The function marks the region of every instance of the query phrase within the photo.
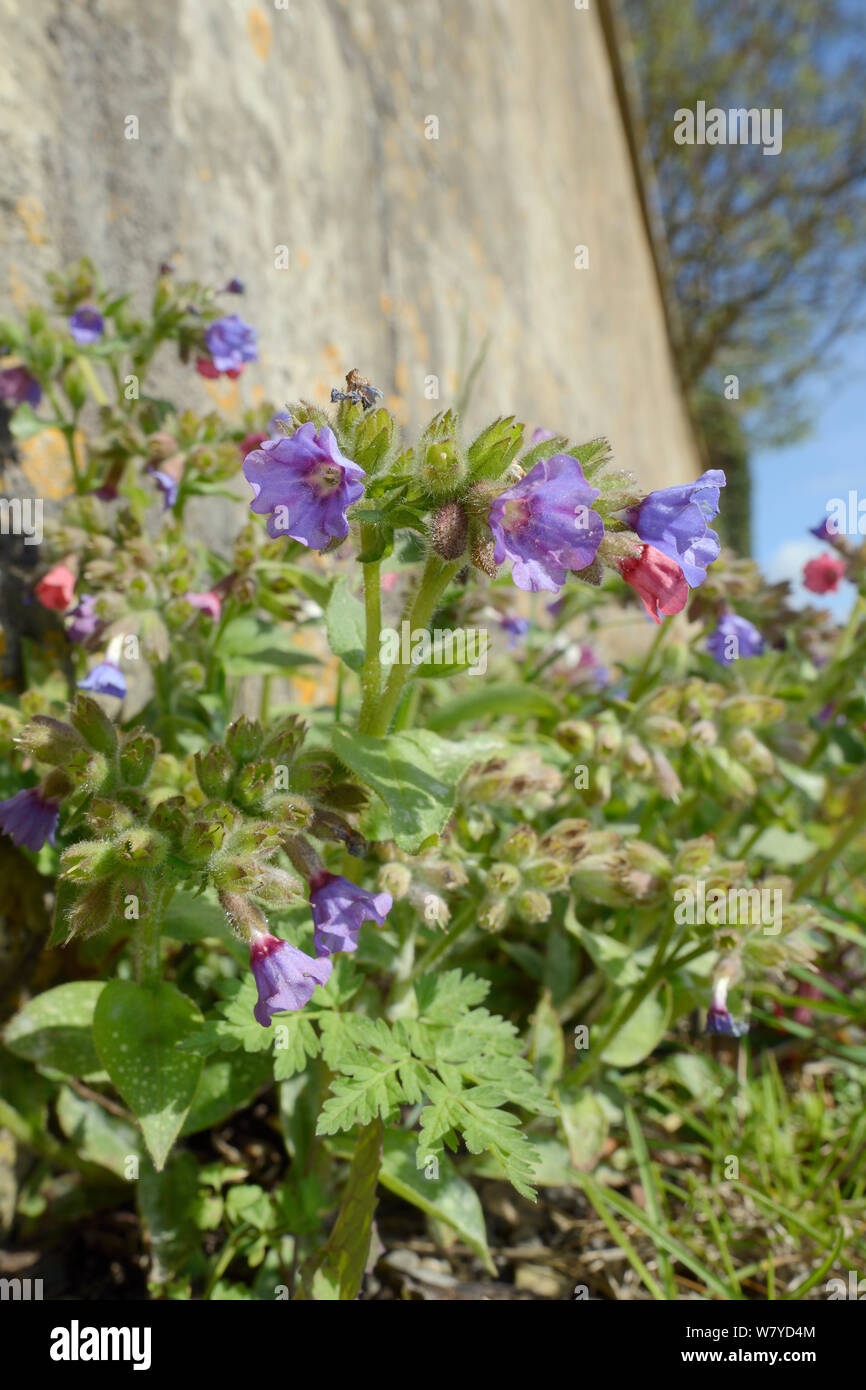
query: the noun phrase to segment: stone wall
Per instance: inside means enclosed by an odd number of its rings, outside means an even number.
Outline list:
[[[248,285],[241,312],[259,327],[263,361],[240,384],[246,400],[257,390],[280,402],[302,395],[321,402],[353,365],[381,386],[397,415],[414,425],[439,407],[425,397],[425,378],[439,378],[441,406],[452,401],[461,364],[490,338],[469,414],[472,424],[499,411],[579,437],[608,433],[618,461],[655,486],[693,475],[702,467],[672,362],[659,291],[597,1],[580,11],[568,0],[277,0],[0,0],[0,25],[9,53],[0,74],[1,298],[20,304],[39,291],[42,273],[86,253],[116,286],[148,287],[160,261],[173,258],[180,273],[219,284],[236,274]],[[200,404],[207,390],[236,409],[239,389],[210,386],[170,361],[160,383]],[[275,269],[275,247],[289,249],[289,269]],[[588,248],[589,268],[574,268],[577,245]],[[138,117],[138,140],[125,139],[129,115]]]

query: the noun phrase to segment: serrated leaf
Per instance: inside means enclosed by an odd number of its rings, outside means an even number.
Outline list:
[[[190,1108],[202,1068],[202,1057],[177,1050],[177,1043],[203,1022],[195,1004],[166,981],[146,988],[128,981],[114,980],[105,985],[94,1012],[93,1035],[97,1053],[112,1082],[139,1121],[146,1144],[157,1169],[161,1170]]]

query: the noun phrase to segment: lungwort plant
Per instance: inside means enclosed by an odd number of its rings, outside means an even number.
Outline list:
[[[204,378],[236,377],[256,360],[255,332],[211,293],[162,271],[148,316],[105,292],[86,261],[53,281],[54,309],[0,324],[2,394],[19,448],[51,429],[66,443],[73,492],[47,526],[38,576],[9,548],[6,653],[15,669],[0,704],[3,915],[23,925],[8,977],[2,1120],[33,1163],[19,1199],[20,1220],[39,1220],[53,1172],[67,1174],[77,1212],[134,1198],[149,1241],[151,1290],[177,1297],[354,1298],[370,1258],[377,1189],[383,1187],[453,1232],[493,1270],[475,1178],[503,1178],[529,1200],[540,1186],[579,1186],[618,1231],[612,1147],[650,1170],[632,1105],[641,1068],[720,1049],[713,1065],[730,1069],[734,1048],[770,1047],[804,1028],[800,1006],[824,1021],[823,1053],[847,1065],[864,1054],[855,1009],[865,910],[851,865],[862,860],[866,797],[863,597],[841,634],[812,610],[796,611],[747,564],[721,558],[715,531],[723,473],[648,493],[598,439],[582,445],[506,417],[470,438],[453,410],[437,414],[412,444],[402,439],[378,389],[354,371],[326,406],[257,407],[234,425],[147,393],[151,359],[171,341]],[[255,1113],[281,1138],[281,1160],[261,1172],[206,1135]],[[665,1297],[677,1259],[717,1292],[711,1254],[667,1241]],[[38,498],[5,500],[6,544],[11,545]],[[862,549],[835,562],[862,585]],[[688,607],[692,623],[672,636],[668,619]],[[201,498],[219,542],[203,544]],[[667,1194],[648,1213],[663,1233]],[[689,1022],[706,1007],[706,1041]]]

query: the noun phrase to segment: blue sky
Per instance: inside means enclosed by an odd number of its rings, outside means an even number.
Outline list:
[[[753,495],[753,538],[754,554],[771,580],[797,579],[806,560],[829,549],[808,533],[827,513],[827,504],[833,497],[846,499],[851,488],[866,498],[866,333],[847,344],[844,366],[810,393],[815,404],[812,433],[800,442],[777,449],[756,452],[751,463]],[[837,594],[824,597],[809,594],[796,584],[797,601],[828,607],[840,618],[847,613],[853,600],[853,586],[844,581]]]

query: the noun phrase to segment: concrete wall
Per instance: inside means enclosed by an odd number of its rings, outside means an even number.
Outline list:
[[[463,321],[471,353],[489,333],[490,347],[469,415],[473,424],[500,411],[580,437],[608,433],[618,461],[653,486],[694,475],[701,467],[671,359],[661,302],[597,6],[578,11],[569,0],[281,0],[276,4],[238,0],[0,0],[0,30],[10,51],[0,73],[0,297],[20,304],[39,292],[42,273],[86,252],[116,286],[148,286],[160,260],[174,258],[180,273],[219,284],[236,274],[248,285],[245,301],[226,301],[259,327],[263,361],[239,386],[247,400],[257,388],[279,402],[302,394],[321,403],[353,365],[385,389],[389,405],[415,425],[438,407],[423,396],[426,376],[439,376],[442,406],[451,401],[457,381]],[[162,368],[163,383],[201,404],[208,390],[236,409],[239,388],[209,387],[172,361]],[[274,269],[274,247],[289,247],[290,269]],[[123,138],[128,115],[138,116],[140,139]],[[588,247],[589,269],[574,268],[576,245]]]

